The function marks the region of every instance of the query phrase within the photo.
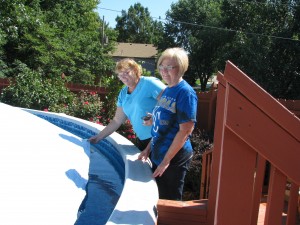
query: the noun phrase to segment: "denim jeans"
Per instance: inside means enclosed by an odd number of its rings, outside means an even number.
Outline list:
[[[192,158],[191,157],[186,160],[185,161],[180,163],[181,164],[171,162],[169,166],[165,171],[161,177],[156,177],[156,181],[158,186],[159,196],[160,199],[178,200],[182,200],[183,189],[184,185],[184,180]],[[154,172],[157,166],[153,165],[153,170]]]

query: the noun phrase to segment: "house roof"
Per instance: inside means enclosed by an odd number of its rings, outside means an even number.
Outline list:
[[[156,47],[152,44],[148,44],[130,43],[122,43],[118,42],[116,50],[112,53],[112,56],[117,57],[122,57],[141,58],[155,58],[158,52]]]

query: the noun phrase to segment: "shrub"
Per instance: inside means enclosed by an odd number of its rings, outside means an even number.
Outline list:
[[[108,106],[101,101],[100,97],[97,93],[85,91],[81,90],[77,97],[73,99],[72,103],[68,104],[53,105],[46,109],[53,112],[64,113],[68,115],[83,119],[102,125],[106,126],[110,121],[109,115],[108,110],[109,112]],[[129,120],[127,120],[117,131],[117,132],[131,141],[135,141],[135,135],[133,129]],[[104,108],[104,104],[106,107]]]
[[[204,152],[210,150],[213,146],[213,137],[206,132],[199,129],[195,129],[192,134],[191,139],[190,138],[193,148],[194,154],[191,162],[190,167],[186,175],[185,180],[183,195],[183,200],[190,200],[199,199],[200,193],[200,183],[201,179],[202,163],[202,156]]]
[[[65,86],[63,81],[60,77],[56,79],[55,78],[50,80],[43,78],[42,72],[29,69],[25,64],[18,62],[14,72],[18,75],[16,75],[14,80],[11,80],[10,85],[3,90],[1,94],[0,101],[14,106],[39,110],[42,110],[52,105],[66,104],[72,101],[75,95],[68,90]]]
[[[93,92],[88,92],[83,90],[82,89],[77,96],[73,98],[73,101],[67,104],[57,104],[51,105],[47,108],[44,110],[48,111],[60,113],[64,113],[68,115],[72,116],[93,122],[103,125],[107,125],[109,123],[109,119],[106,117],[105,112],[106,112],[104,108],[103,107],[103,103],[100,98],[100,97],[97,93]]]
[[[134,132],[131,124],[129,120],[125,120],[127,121],[123,124],[121,126],[118,130],[117,132],[128,139],[129,140],[133,142],[134,144],[135,142],[136,136]]]

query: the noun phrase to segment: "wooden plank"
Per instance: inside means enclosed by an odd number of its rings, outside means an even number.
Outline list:
[[[288,209],[287,216],[288,214],[286,225],[292,225],[296,224],[297,213],[298,203],[298,199],[299,193],[298,195],[299,190],[299,186],[294,183],[291,183],[290,193],[288,201]]]
[[[204,152],[202,156],[202,163],[200,189],[200,199],[208,199],[209,187],[211,172],[212,154],[212,148],[211,150]]]
[[[255,182],[253,190],[252,207],[251,225],[256,225],[258,221],[259,211],[260,204],[262,193],[262,188],[265,174],[266,162],[266,161],[262,156],[258,155],[257,156],[257,162],[255,174]]]
[[[197,95],[198,99],[197,118],[197,128],[198,126],[201,130],[203,129],[210,133],[214,128],[215,116],[216,104],[217,94],[217,90],[215,89],[211,89],[210,91],[204,92],[198,92]]]
[[[209,199],[208,210],[207,221],[208,225],[214,224],[215,211],[216,203],[216,199],[218,191],[218,185],[220,165],[221,148],[223,139],[224,121],[226,111],[225,107],[226,91],[225,87],[227,85],[222,74],[219,71],[218,76],[219,85],[218,83],[218,91],[216,111],[216,119],[214,133],[214,150],[212,162],[211,174],[209,192]]]
[[[188,224],[192,225],[201,224],[205,225],[207,220],[207,200],[184,201],[177,201],[160,199],[157,206],[158,210],[158,225],[177,225]]]
[[[244,142],[235,134],[228,129],[225,129],[223,144],[223,147],[221,151],[222,161],[220,166],[219,185],[216,202],[215,223],[217,225],[227,224],[234,225],[249,225],[252,214],[252,196],[254,184],[254,175],[256,163],[256,152],[248,145]]]
[[[285,193],[286,181],[286,176],[285,176],[278,170],[273,166],[271,166],[270,178],[268,196],[267,206],[266,210],[265,221],[265,225],[282,225],[282,214],[283,210]]]

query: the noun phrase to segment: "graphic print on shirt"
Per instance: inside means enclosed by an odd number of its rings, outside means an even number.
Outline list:
[[[156,124],[155,126],[157,119],[159,122],[160,116],[160,112],[156,112],[157,106],[156,106],[153,111],[154,112],[152,116],[154,126],[153,129],[153,130],[156,134],[158,130],[158,126]]]
[[[159,127],[162,126],[168,126],[170,122],[170,117],[165,118],[161,118],[161,114],[162,110],[165,110],[169,112],[166,114],[174,114],[176,111],[176,99],[169,97],[163,96],[159,101],[153,111],[153,123],[154,125],[153,130],[156,134],[157,132]]]

